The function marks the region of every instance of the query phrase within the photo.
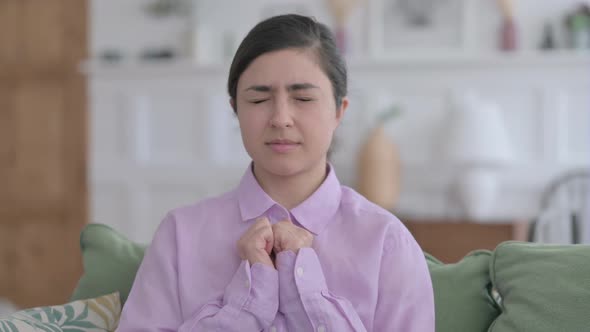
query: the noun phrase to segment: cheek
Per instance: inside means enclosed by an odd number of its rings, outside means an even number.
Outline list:
[[[267,122],[259,112],[255,112],[255,110],[239,109],[238,114],[238,118],[242,140],[242,142],[246,150],[250,154],[255,153],[260,146],[260,142],[264,140],[264,134],[266,131],[265,127]]]
[[[260,132],[260,129],[265,126],[266,121],[264,118],[264,114],[255,110],[245,108],[238,111],[238,119],[240,127],[243,133],[250,135],[254,133]]]
[[[332,117],[326,114],[322,114],[306,119],[306,133],[314,142],[313,147],[322,148],[326,148],[330,145],[336,124],[335,115]]]

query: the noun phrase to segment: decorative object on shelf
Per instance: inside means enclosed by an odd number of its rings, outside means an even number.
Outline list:
[[[206,14],[207,7],[203,0],[191,0],[190,13],[186,30],[187,39],[186,56],[201,65],[218,65],[230,61],[237,49],[239,40],[232,25],[226,24],[220,25],[198,14],[202,12]]]
[[[486,220],[492,211],[498,189],[497,175],[499,170],[513,162],[515,158],[510,139],[499,109],[496,105],[482,100],[470,94],[456,96],[448,118],[447,137],[443,148],[445,161],[455,168],[458,173],[455,184],[455,188],[461,206],[469,219],[481,221]]]
[[[98,57],[101,61],[111,63],[119,62],[120,61],[124,58],[122,52],[116,49],[107,49],[99,53]]]
[[[434,7],[437,1],[433,0],[398,0],[398,6],[399,10],[403,13],[407,25],[410,26],[423,27],[431,25],[433,23]]]
[[[553,26],[550,24],[552,23],[546,22],[543,28],[542,40],[539,46],[540,49],[545,50],[551,50],[556,48],[556,44],[555,39]]]
[[[334,32],[335,34],[337,45],[342,53],[345,54],[347,53],[348,43],[347,39],[348,39],[347,27],[349,18],[351,14],[363,0],[327,0],[328,5],[335,22]]]
[[[580,4],[578,8],[573,12],[571,14],[567,15],[565,23],[568,33],[569,44],[573,49],[584,50],[590,50],[590,4]]]
[[[141,8],[153,22],[153,24],[164,23],[165,19],[174,19],[178,17],[190,21],[190,16],[192,12],[192,0],[152,0],[141,2]],[[170,38],[164,43],[160,42],[144,48],[137,56],[140,60],[163,60],[177,57],[181,53],[188,53],[190,48],[190,38],[189,34],[190,26],[187,24],[188,29],[184,33],[177,35],[178,39],[174,38]]]
[[[391,211],[394,207],[397,201],[399,193],[400,175],[400,162],[399,153],[396,145],[386,136],[384,128],[387,122],[399,115],[400,111],[398,106],[390,106],[378,116],[376,123],[371,131],[367,140],[361,148],[358,159],[357,176],[357,191],[370,201],[386,209]]]
[[[144,5],[144,10],[150,15],[157,18],[162,18],[177,15],[182,16],[186,13],[188,8],[190,5],[187,0],[153,0],[148,3]]]
[[[148,48],[142,51],[140,55],[139,56],[141,60],[151,61],[152,60],[170,60],[176,57],[176,53],[173,49],[169,48],[161,47],[163,48]]]
[[[377,0],[374,11],[376,19],[372,26],[374,30],[370,33],[375,34],[376,52],[384,55],[407,54],[422,54],[433,51],[451,53],[463,51],[465,46],[466,26],[467,22],[465,18],[469,0]]]
[[[502,16],[502,21],[499,32],[499,46],[500,50],[505,51],[513,51],[517,49],[517,27],[514,16],[514,8],[512,0],[497,0],[499,5]]]

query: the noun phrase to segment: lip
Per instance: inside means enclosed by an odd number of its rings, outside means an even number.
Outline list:
[[[269,144],[286,144],[284,145],[291,144],[300,144],[297,142],[292,140],[286,139],[275,139],[270,141],[266,143]]]
[[[277,139],[266,143],[274,152],[281,153],[286,153],[294,150],[300,146],[301,144],[297,142],[291,140],[283,139]]]

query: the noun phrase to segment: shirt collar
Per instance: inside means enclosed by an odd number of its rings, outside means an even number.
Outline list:
[[[238,187],[238,202],[243,222],[255,219],[261,216],[276,203],[262,188],[253,174],[253,164],[250,165],[243,176]]]
[[[304,201],[290,211],[291,215],[304,227],[316,235],[320,234],[321,232],[333,218],[339,207],[341,198],[341,187],[332,165],[328,164],[327,169],[328,173],[324,181],[316,191]],[[261,216],[269,209],[277,203],[264,191],[253,174],[252,163],[243,176],[238,188],[238,200],[240,212],[244,221],[252,220]]]

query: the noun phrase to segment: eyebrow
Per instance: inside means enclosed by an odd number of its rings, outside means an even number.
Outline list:
[[[295,91],[302,90],[315,89],[320,88],[310,83],[297,83],[295,84],[289,85],[287,88],[288,91]]]
[[[298,91],[302,90],[315,89],[320,88],[310,83],[296,83],[287,86],[287,90],[290,91]],[[265,85],[253,85],[246,89],[245,91],[267,92],[269,92],[273,89],[269,86]]]

